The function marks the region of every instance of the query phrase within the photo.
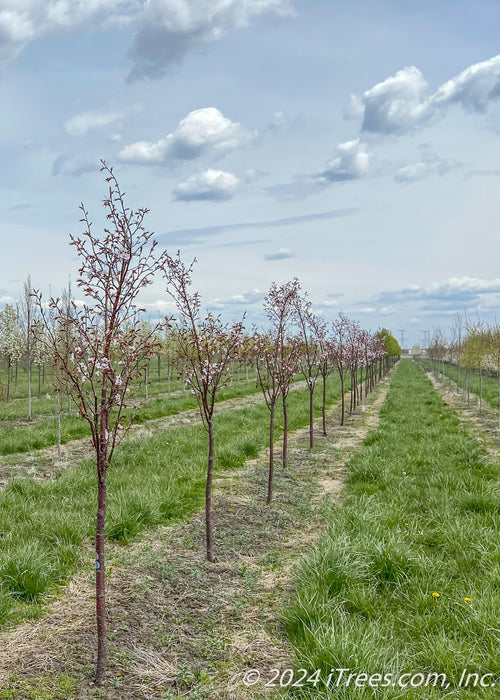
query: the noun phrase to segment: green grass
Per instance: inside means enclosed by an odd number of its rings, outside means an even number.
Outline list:
[[[88,460],[73,469],[65,470],[54,477],[41,482],[26,478],[12,480],[0,495],[0,623],[39,613],[38,602],[42,594],[63,582],[81,565],[92,567],[91,554],[88,545],[94,534],[96,506],[96,485],[95,466]],[[107,537],[123,544],[138,536],[144,528],[184,517],[203,504],[206,466],[207,436],[201,424],[158,432],[152,437],[127,441],[116,452],[109,474]],[[216,469],[237,469],[267,443],[269,412],[263,404],[216,415]],[[291,431],[308,423],[308,390],[291,391],[289,399],[289,423]],[[336,377],[329,380],[329,402],[338,401],[340,395],[339,382]],[[321,396],[317,390],[315,403],[316,413],[320,410]],[[276,425],[280,426],[280,415],[278,411]],[[230,393],[237,384],[225,390]]]
[[[342,504],[332,505],[327,514],[328,530],[310,556],[301,562],[295,574],[296,592],[282,614],[288,634],[296,650],[296,667],[321,670],[325,679],[332,668],[344,668],[371,674],[427,673],[445,673],[451,684],[446,692],[438,688],[403,688],[390,686],[380,689],[342,685],[328,692],[321,684],[287,691],[295,697],[415,699],[497,697],[495,689],[456,688],[463,669],[479,673],[495,673],[498,686],[500,673],[500,583],[499,522],[500,502],[498,465],[489,464],[484,449],[467,434],[455,414],[444,405],[419,367],[411,361],[402,361],[395,375],[381,417],[379,427],[367,436],[363,449],[352,458],[348,466],[347,492]]]

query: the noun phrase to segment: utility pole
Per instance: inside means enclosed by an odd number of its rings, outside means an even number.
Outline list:
[[[401,348],[402,352],[405,345],[405,338],[406,330],[404,329],[399,329],[400,336],[401,340]]]

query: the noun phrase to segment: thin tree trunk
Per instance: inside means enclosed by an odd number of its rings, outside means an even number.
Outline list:
[[[270,505],[272,498],[273,483],[274,461],[274,422],[275,404],[273,403],[270,409],[270,416],[269,437],[270,441],[269,450],[269,468],[268,481],[267,504]]]
[[[57,449],[58,457],[62,456],[61,455],[61,401],[60,390],[57,390]]]
[[[345,405],[344,384],[344,376],[343,371],[339,372],[341,385],[341,418],[340,425],[342,426],[344,425],[345,415]]]
[[[103,445],[98,456],[98,504],[96,528],[96,610],[98,645],[97,651],[96,674],[95,680],[97,685],[101,685],[105,678],[107,655],[105,581],[104,533],[106,520],[106,466],[105,449]]]
[[[310,396],[309,394],[309,447],[311,450],[313,449],[314,439],[313,412],[313,401],[314,385],[309,387]]]
[[[207,560],[210,562],[214,562],[212,529],[212,491],[213,469],[214,445],[213,424],[211,418],[208,423],[208,434],[209,440],[207,473],[205,499],[205,514],[206,536],[206,546]]]
[[[42,366],[38,365],[38,399],[40,399],[41,395],[41,367]]]
[[[10,394],[11,374],[11,359],[9,355],[8,359],[7,372],[7,386],[6,401],[9,402],[10,400]]]
[[[288,436],[288,419],[287,400],[287,396],[284,392],[282,395],[283,417],[283,438],[282,461],[282,465],[285,470],[287,467],[287,460],[288,452],[287,454]]]
[[[29,357],[28,359],[28,420],[31,421],[32,417],[32,409],[31,402],[32,404],[31,389],[31,362]]]
[[[497,373],[498,389],[498,427],[500,431],[500,369]]]
[[[482,370],[480,366],[479,369],[479,387],[480,391],[479,396],[479,411],[481,414],[482,410]]]
[[[322,378],[323,382],[322,391],[322,426],[323,436],[327,437],[326,424],[326,375],[324,374]]]

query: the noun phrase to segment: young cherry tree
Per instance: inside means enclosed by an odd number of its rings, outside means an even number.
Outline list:
[[[257,375],[257,384],[261,390],[270,413],[269,430],[269,458],[268,477],[267,504],[271,504],[273,489],[274,463],[274,432],[276,404],[280,395],[281,389],[279,379],[280,373],[279,366],[280,362],[278,348],[275,335],[270,332],[262,333],[254,331],[252,351]]]
[[[339,373],[341,388],[341,406],[340,425],[344,425],[345,417],[345,376],[348,370],[348,350],[347,341],[351,320],[341,311],[338,317],[332,324],[333,334],[333,355],[335,364]]]
[[[136,299],[142,289],[150,284],[153,276],[162,267],[164,255],[156,255],[156,243],[143,224],[148,209],[132,210],[126,207],[124,197],[111,168],[102,161],[109,193],[104,200],[107,224],[102,237],[94,235],[88,213],[82,204],[84,231],[81,237],[70,236],[81,262],[77,284],[87,301],[80,309],[73,302],[71,311],[58,299],[51,299],[47,312],[40,293],[36,292],[37,306],[46,321],[51,314],[55,323],[45,322],[46,334],[39,340],[46,343],[55,363],[56,375],[62,377],[62,388],[68,390],[81,416],[89,423],[97,470],[97,511],[95,549],[97,638],[96,684],[104,682],[107,656],[104,535],[106,519],[107,491],[107,474],[115,449],[132,424],[137,412],[127,406],[131,381],[144,375],[144,367],[157,350],[152,328],[151,336],[140,332],[140,310],[136,305]],[[73,351],[68,352],[69,343]]]
[[[201,314],[201,303],[199,294],[191,292],[191,275],[194,262],[187,268],[178,253],[175,259],[167,255],[165,259],[164,273],[168,286],[168,292],[175,302],[179,313],[179,317],[176,338],[178,353],[182,363],[185,380],[197,398],[201,418],[208,435],[208,455],[205,498],[206,552],[208,562],[214,562],[212,523],[212,486],[215,442],[213,417],[217,391],[230,380],[229,366],[231,361],[238,359],[243,341],[243,322],[223,323],[220,317],[209,313],[203,318]]]
[[[298,278],[294,278],[280,286],[273,282],[269,291],[264,300],[264,309],[270,324],[270,333],[268,337],[268,351],[274,345],[271,353],[276,374],[275,379],[281,394],[283,413],[283,433],[282,464],[283,468],[287,468],[288,446],[288,418],[287,401],[291,383],[298,370],[298,365],[300,353],[300,343],[290,333],[290,328],[294,321],[294,311],[300,290],[300,284]],[[257,377],[261,387],[265,391],[261,379]],[[271,369],[271,365],[268,363],[267,371]]]
[[[320,353],[318,363],[319,373],[322,380],[322,432],[323,436],[327,437],[326,424],[326,386],[327,380],[333,369],[334,363],[334,345],[331,337],[329,336],[327,323],[317,317],[313,317],[314,332],[319,346]]]
[[[309,391],[309,448],[312,449],[314,444],[313,401],[314,392],[318,377],[320,373],[321,347],[316,332],[318,326],[318,322],[311,308],[311,303],[305,294],[303,297],[297,297],[295,305],[295,317],[299,330],[302,348],[301,350],[299,363],[300,369],[306,380]]]

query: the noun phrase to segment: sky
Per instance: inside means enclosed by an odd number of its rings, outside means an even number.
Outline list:
[[[388,328],[408,346],[423,342],[425,331],[450,328],[458,315],[493,322],[500,314],[500,232],[500,58],[498,40],[499,0],[422,0],[403,3],[399,0],[39,0],[0,0],[0,308],[19,299],[26,276],[45,294],[58,295],[71,278],[76,281],[78,265],[68,234],[81,234],[79,203],[85,203],[97,233],[104,226],[102,201],[107,191],[99,160],[112,166],[131,208],[150,208],[146,223],[162,247],[188,261],[197,258],[192,284],[201,293],[204,307],[236,320],[246,310],[248,323],[263,324],[262,301],[272,282],[282,283],[297,276],[317,312],[330,321],[342,310],[367,329]],[[153,316],[172,308],[160,278],[140,300]]]

